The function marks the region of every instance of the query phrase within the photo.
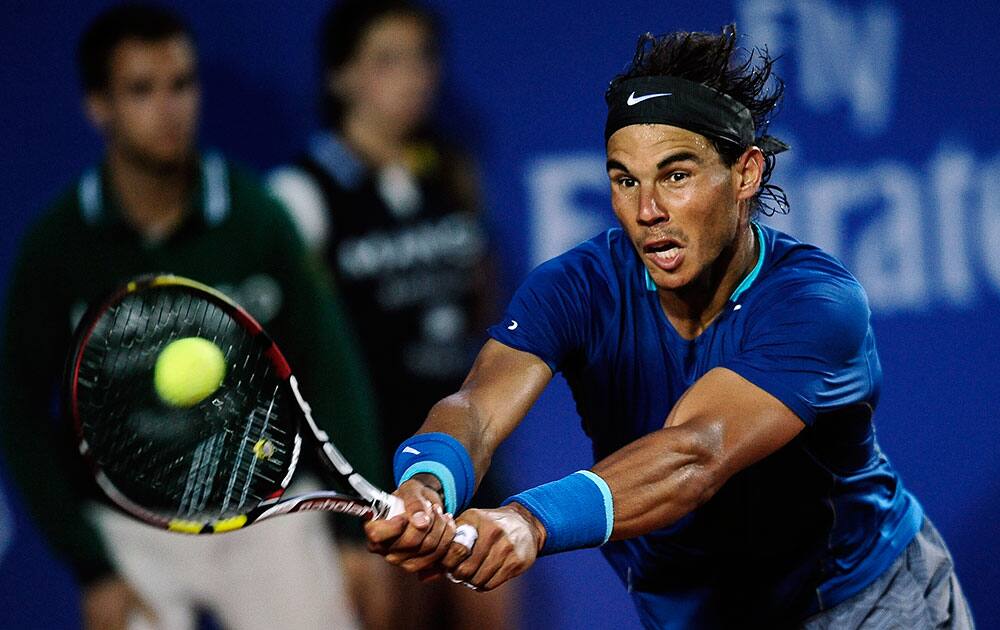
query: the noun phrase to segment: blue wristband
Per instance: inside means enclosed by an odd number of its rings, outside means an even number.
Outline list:
[[[603,479],[589,470],[581,470],[562,479],[527,490],[504,500],[503,505],[513,502],[521,504],[538,519],[546,531],[546,541],[539,554],[544,555],[575,549],[600,546],[610,538],[614,524],[613,500],[609,487]]]
[[[471,499],[475,488],[475,471],[470,457],[464,446],[452,436],[444,433],[426,433],[413,436],[402,443],[395,453],[393,464],[394,474],[397,486],[417,474],[428,473],[437,477],[441,482],[446,512],[456,514],[465,508]]]

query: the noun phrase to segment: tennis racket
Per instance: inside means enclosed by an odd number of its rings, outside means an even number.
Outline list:
[[[98,484],[107,497],[130,516],[163,529],[188,534],[213,534],[235,530],[271,517],[301,511],[332,511],[367,518],[388,518],[403,512],[402,500],[375,487],[355,471],[314,420],[289,365],[272,339],[246,311],[215,289],[177,275],[139,277],[116,290],[108,299],[92,306],[77,328],[75,348],[68,362],[65,389],[67,406],[77,430],[80,452],[90,461]],[[209,340],[223,352],[226,368],[219,387],[194,405],[179,407],[164,401],[154,387],[154,368],[160,352],[173,341],[192,337]],[[318,491],[291,497],[284,496],[299,463],[304,441],[315,447],[342,491]],[[471,548],[477,536],[474,527],[464,527],[454,540]]]

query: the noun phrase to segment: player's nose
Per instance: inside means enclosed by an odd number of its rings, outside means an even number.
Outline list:
[[[639,224],[647,226],[655,224],[669,219],[669,215],[657,200],[655,195],[650,191],[640,191],[637,219]]]

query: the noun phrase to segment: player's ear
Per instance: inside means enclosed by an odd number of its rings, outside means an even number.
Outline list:
[[[94,127],[101,131],[106,131],[111,117],[110,106],[106,95],[100,91],[94,91],[87,94],[84,100],[84,108],[87,118]]]
[[[760,148],[751,145],[737,160],[734,173],[738,199],[742,201],[753,198],[760,189],[764,166],[764,155]]]

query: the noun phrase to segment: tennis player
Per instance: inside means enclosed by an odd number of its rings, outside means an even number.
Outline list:
[[[783,89],[766,51],[740,51],[733,25],[719,34],[687,33],[641,37],[631,66],[608,87],[605,135],[612,206],[620,224],[537,268],[520,287],[459,392],[435,405],[420,431],[398,449],[394,467],[408,514],[366,526],[371,548],[393,563],[426,576],[440,571],[480,589],[493,589],[529,568],[538,556],[598,545],[629,591],[646,628],[805,626],[810,628],[973,627],[946,545],[876,443],[872,422],[882,380],[864,290],[839,261],[820,250],[757,222],[758,212],[788,209],[782,192],[767,183],[784,144],[763,132]],[[566,376],[594,449],[595,466],[511,497],[499,509],[462,511],[497,446],[512,432],[556,372]],[[452,513],[479,530],[474,550],[447,542]]]

